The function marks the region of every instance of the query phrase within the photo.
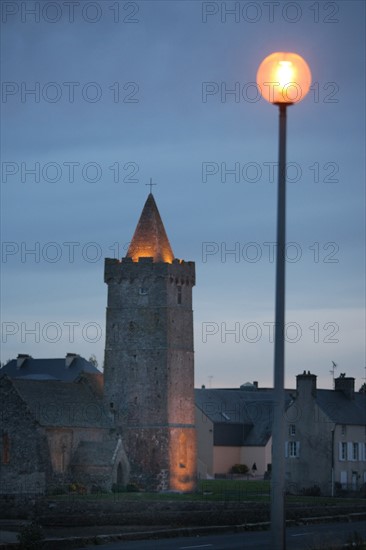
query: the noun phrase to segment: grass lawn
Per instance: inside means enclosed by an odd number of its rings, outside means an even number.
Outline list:
[[[93,499],[133,501],[150,501],[154,500],[161,501],[167,500],[182,501],[264,501],[269,501],[270,495],[270,482],[261,480],[199,480],[196,491],[192,493],[177,493],[173,492],[159,493],[137,492],[106,493],[88,494],[81,495],[72,493],[61,495],[50,495],[50,498],[63,500],[72,499],[82,499],[93,500]],[[320,504],[327,506],[351,502],[358,503],[366,503],[365,499],[361,499],[355,498],[351,499],[326,497],[319,496],[315,497],[303,496],[286,496],[287,503]]]

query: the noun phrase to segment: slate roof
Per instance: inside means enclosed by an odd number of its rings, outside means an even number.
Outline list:
[[[21,367],[17,369],[17,359],[12,360],[0,369],[0,374],[6,374],[12,379],[47,380],[53,380],[74,381],[82,372],[97,373],[101,373],[97,368],[84,358],[80,356],[76,356],[72,361],[70,366],[66,368],[66,363],[65,358],[59,358],[39,359],[30,357],[25,359]]]
[[[271,436],[273,412],[273,389],[248,390],[244,389],[195,389],[195,400],[197,407],[214,423],[214,445],[231,446],[265,446]],[[295,390],[286,390],[286,407],[290,403],[291,397]]]
[[[262,446],[266,445],[271,435],[273,412],[273,389],[248,390],[247,389],[195,389],[195,405],[214,423],[214,445],[231,446]],[[349,399],[341,390],[327,390],[317,389],[315,400],[318,405],[331,421],[337,424],[356,425],[366,425],[366,394],[355,392],[353,399]],[[296,394],[296,390],[286,390],[286,408]]]
[[[366,425],[366,394],[364,393],[355,392],[353,399],[347,398],[341,390],[323,390],[319,389],[316,393],[316,401],[319,407],[325,412],[332,422],[337,424],[354,425]]]
[[[155,262],[166,262],[170,263],[174,260],[174,255],[165,230],[164,226],[153,195],[150,192],[144,206],[126,256],[137,262],[139,257],[152,257]]]
[[[107,428],[112,427],[112,419],[100,396],[95,393],[87,383],[80,380],[76,382],[66,382],[54,380],[43,380],[13,379],[12,383],[20,396],[28,406],[36,420],[44,427],[93,427]]]
[[[108,441],[103,441],[99,442],[91,441],[84,441],[80,442],[72,458],[72,466],[81,466],[85,467],[85,465],[90,466],[109,466],[113,465],[115,455],[121,445],[121,440],[110,440]]]

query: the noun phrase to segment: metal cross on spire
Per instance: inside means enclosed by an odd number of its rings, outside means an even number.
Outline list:
[[[152,182],[152,178],[150,178],[150,183],[144,185],[149,186],[150,186],[150,195],[152,192],[152,186],[157,185],[157,184]]]

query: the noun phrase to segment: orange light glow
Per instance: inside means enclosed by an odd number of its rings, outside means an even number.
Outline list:
[[[311,73],[308,65],[304,59],[297,54],[286,52],[276,52],[266,57],[260,65],[257,74],[257,84],[264,99],[271,103],[276,104],[283,103],[290,104],[297,103],[303,99],[309,91],[311,83]]]
[[[194,490],[196,486],[197,448],[196,433],[194,428],[185,428],[184,430],[177,428],[170,429],[170,443],[169,447],[170,463],[170,489],[173,490],[185,492]]]
[[[145,258],[149,257],[153,258],[153,262],[157,262],[172,263],[174,258],[172,253],[168,250],[162,249],[155,249],[155,247],[147,245],[146,247],[138,247],[138,249],[132,251],[131,257],[134,262],[138,262],[140,258]]]
[[[174,256],[162,221],[155,201],[151,193],[150,193],[146,201],[131,242],[127,252],[127,257],[132,258],[133,262],[138,262],[140,258],[152,258],[154,262],[173,263]]]

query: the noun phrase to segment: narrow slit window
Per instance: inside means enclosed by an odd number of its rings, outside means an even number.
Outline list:
[[[5,432],[2,437],[2,463],[5,464],[9,464],[10,460],[10,444],[9,435]]]
[[[182,304],[182,288],[181,286],[177,286],[177,302],[178,304]]]

